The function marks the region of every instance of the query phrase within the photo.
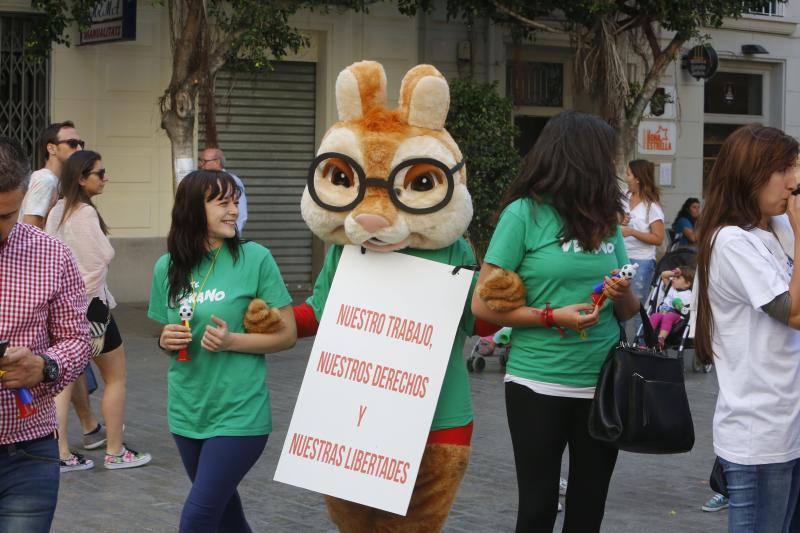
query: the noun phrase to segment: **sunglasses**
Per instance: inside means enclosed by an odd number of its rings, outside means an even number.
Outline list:
[[[82,150],[85,145],[85,141],[77,139],[67,139],[63,140],[59,140],[52,144],[64,144],[64,143],[68,144],[71,149],[77,149],[79,146]]]
[[[99,177],[101,181],[105,181],[106,169],[103,168],[96,171],[90,171],[85,174],[88,176],[95,174]]]

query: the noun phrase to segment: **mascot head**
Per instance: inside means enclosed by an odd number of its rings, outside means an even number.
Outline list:
[[[466,186],[466,172],[463,157],[457,145],[444,127],[449,105],[449,88],[444,77],[431,65],[419,65],[411,69],[402,80],[398,109],[386,109],[386,75],[381,65],[370,60],[352,64],[340,73],[336,82],[336,96],[339,119],[325,134],[314,160],[310,165],[307,184],[301,202],[301,214],[312,232],[328,243],[361,245],[370,250],[388,252],[404,248],[439,249],[452,244],[465,232],[472,218],[472,202]]]

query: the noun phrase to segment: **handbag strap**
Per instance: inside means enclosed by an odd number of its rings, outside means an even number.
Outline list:
[[[647,347],[653,350],[657,350],[657,337],[653,329],[648,316],[642,304],[640,302],[639,310],[639,314],[641,318],[643,329],[644,340]],[[618,320],[618,324],[620,329],[620,339],[623,344],[627,344],[628,341],[624,326],[622,322]]]

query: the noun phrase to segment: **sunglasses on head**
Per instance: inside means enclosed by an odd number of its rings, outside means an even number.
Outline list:
[[[67,143],[71,149],[77,149],[79,146],[82,150],[85,145],[85,141],[78,139],[67,139],[63,140],[59,140],[54,143],[55,145]]]

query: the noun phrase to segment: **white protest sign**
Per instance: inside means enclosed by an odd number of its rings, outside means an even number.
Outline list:
[[[275,480],[399,514],[406,514],[458,325],[460,321],[473,274],[469,269],[453,274],[454,267],[398,253],[360,253],[359,247],[347,246],[344,250],[331,287],[275,475]]]

